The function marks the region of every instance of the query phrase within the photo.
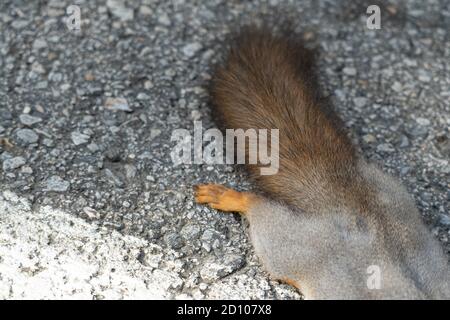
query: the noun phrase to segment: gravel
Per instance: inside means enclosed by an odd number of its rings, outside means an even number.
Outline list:
[[[26,126],[31,126],[42,121],[42,119],[38,117],[31,116],[27,114],[23,114],[19,116],[19,118],[20,122]]]
[[[106,109],[107,108],[116,111],[121,111],[132,112],[132,110],[129,106],[127,100],[124,98],[118,97],[120,98],[107,98],[105,102]],[[138,94],[138,98],[139,100],[139,96]]]
[[[390,144],[382,143],[384,144],[379,144],[377,147],[377,151],[380,153],[390,153],[395,151],[395,149]]]
[[[200,43],[196,42],[195,43],[191,43],[186,45],[182,48],[182,52],[189,58],[192,58],[202,47]]]
[[[57,176],[51,176],[46,182],[44,191],[52,192],[65,192],[69,190],[70,184],[69,182],[63,180],[61,177]]]
[[[175,143],[170,139],[174,129],[193,130],[193,120],[201,120],[204,129],[218,127],[211,116],[211,103],[208,93],[213,71],[226,52],[226,42],[238,26],[253,22],[280,26],[280,20],[290,20],[295,32],[308,41],[308,46],[318,48],[318,66],[322,90],[333,102],[363,155],[389,173],[399,176],[415,199],[425,222],[449,253],[450,171],[450,23],[448,2],[443,0],[382,1],[382,25],[380,30],[366,30],[365,12],[371,1],[254,1],[244,2],[219,0],[203,1],[118,0],[78,1],[82,20],[80,32],[68,30],[63,19],[70,1],[7,1],[0,1],[0,125],[0,191],[9,196],[0,197],[0,205],[11,213],[9,217],[0,209],[0,240],[8,236],[8,246],[0,246],[0,278],[9,280],[0,282],[0,298],[70,297],[75,292],[85,298],[161,297],[166,298],[240,298],[299,299],[301,295],[290,287],[269,279],[254,253],[246,232],[247,223],[237,215],[220,213],[193,202],[192,185],[207,182],[221,183],[242,190],[254,189],[240,167],[225,165],[173,165],[170,155]],[[36,250],[37,254],[31,265],[42,273],[42,288],[28,272],[23,276],[17,263]],[[61,224],[66,235],[47,247],[48,240],[57,235]],[[52,251],[67,248],[59,260],[52,259]],[[93,256],[79,241],[103,252]],[[117,265],[117,276],[107,270],[110,265]],[[109,243],[113,244],[115,256],[107,250]],[[97,275],[103,279],[111,276],[111,282],[102,283]],[[76,288],[77,271],[82,285]],[[16,262],[17,251],[25,253]],[[21,208],[21,201],[30,204]]]
[[[343,70],[343,73],[349,76],[355,76],[357,74],[357,70],[354,68],[349,67],[345,67]]]
[[[15,158],[5,159],[3,162],[3,170],[6,171],[10,171],[19,168],[25,164],[26,162],[26,160],[22,157],[13,157]]]
[[[37,142],[39,138],[38,136],[33,130],[29,129],[19,129],[21,130],[17,130],[16,135],[17,138],[19,143],[28,144],[32,144]]]
[[[125,5],[124,1],[116,0],[107,0],[107,6],[111,13],[122,21],[126,21],[131,20],[134,18],[134,12],[132,8],[127,8]]]
[[[440,214],[438,218],[439,223],[443,225],[444,226],[449,227],[450,225],[450,217],[448,215]]]
[[[367,99],[363,97],[357,97],[353,99],[353,101],[355,105],[357,108],[361,108],[365,106],[367,103]]]
[[[79,132],[72,132],[71,135],[72,142],[77,146],[88,143],[90,138],[89,135],[83,134]]]
[[[210,283],[216,281],[229,275],[235,272],[243,267],[245,263],[245,259],[240,256],[232,255],[234,256],[226,256],[221,263],[213,262],[206,262],[200,272],[201,278],[206,282]]]

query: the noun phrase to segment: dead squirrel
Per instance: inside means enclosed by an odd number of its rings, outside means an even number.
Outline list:
[[[300,43],[283,36],[270,35],[267,31],[252,29],[243,33],[231,51],[225,64],[215,75],[212,95],[216,110],[227,128],[257,128],[279,128],[279,172],[274,175],[259,175],[259,165],[247,165],[260,189],[270,197],[244,192],[238,192],[219,185],[210,184],[195,186],[195,202],[207,204],[218,210],[241,213],[249,220],[251,240],[263,265],[273,278],[284,281],[297,287],[307,299],[405,299],[450,298],[450,273],[447,258],[438,242],[425,227],[412,199],[400,183],[357,155],[338,118],[330,108],[328,102],[319,96],[312,53]],[[368,272],[372,265],[379,269],[380,282],[378,288],[368,288]]]

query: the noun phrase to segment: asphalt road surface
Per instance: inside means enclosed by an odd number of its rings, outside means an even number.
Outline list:
[[[382,169],[400,178],[414,196],[424,220],[449,252],[450,222],[450,2],[443,0],[415,1],[224,1],[147,0],[137,1],[5,1],[0,2],[0,213],[0,298],[245,298],[298,299],[302,295],[290,287],[269,279],[254,254],[246,232],[246,222],[236,215],[220,213],[193,203],[192,184],[206,182],[221,183],[242,190],[250,190],[252,186],[241,168],[229,165],[174,165],[169,154],[174,146],[171,137],[173,130],[181,128],[192,130],[195,119],[206,129],[218,126],[212,120],[208,89],[214,68],[224,57],[229,35],[243,25],[263,23],[276,26],[289,19],[295,32],[319,52],[320,78],[324,93],[329,95],[364,156],[380,165]],[[366,8],[377,3],[381,9],[381,29],[368,30]],[[65,11],[73,3],[80,9],[80,30],[76,31],[76,11]]]

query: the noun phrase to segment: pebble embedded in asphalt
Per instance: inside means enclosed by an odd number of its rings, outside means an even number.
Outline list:
[[[10,171],[19,168],[25,164],[26,162],[26,160],[22,157],[12,157],[14,158],[5,159],[3,162],[3,170],[6,171]]]
[[[63,180],[61,177],[57,176],[51,176],[46,182],[44,191],[55,192],[65,192],[69,190],[70,184],[69,182]]]
[[[18,131],[17,129],[16,136],[17,138],[19,143],[22,143],[28,145],[28,144],[32,144],[38,142],[39,137],[33,130],[29,129],[19,129]]]

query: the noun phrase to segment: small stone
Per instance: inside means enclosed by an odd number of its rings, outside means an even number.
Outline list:
[[[428,128],[424,126],[416,125],[415,125],[408,129],[408,132],[411,136],[416,137],[422,137],[426,136],[428,132]]]
[[[205,242],[210,243],[217,239],[220,239],[220,235],[217,231],[210,229],[208,229],[204,231],[201,237],[201,240]]]
[[[407,166],[403,166],[405,167],[401,167],[400,171],[400,175],[403,176],[407,175],[410,171],[411,168]]]
[[[244,267],[245,263],[245,259],[243,256],[234,254],[229,254],[224,257],[224,264],[228,266],[231,270],[231,272],[234,272]]]
[[[153,85],[152,81],[148,80],[147,79],[144,83],[144,87],[145,89],[149,89],[153,88],[154,85]]]
[[[37,89],[46,89],[48,86],[48,81],[41,81],[39,82],[35,85],[36,90]]]
[[[48,46],[46,41],[43,39],[36,39],[33,43],[33,50],[38,50],[46,48]]]
[[[131,207],[131,203],[127,201],[123,201],[122,206],[125,208],[130,208]]]
[[[171,22],[169,16],[165,13],[163,13],[158,16],[158,23],[159,23],[165,26],[170,26],[171,24]]]
[[[163,255],[160,253],[154,253],[147,249],[144,249],[141,259],[144,265],[154,268],[159,268],[159,266],[162,260]]]
[[[13,157],[11,154],[6,151],[2,152],[0,152],[0,160],[3,161],[7,159],[9,159]],[[0,142],[2,142],[1,139]]]
[[[54,141],[48,138],[44,138],[43,141],[43,145],[47,147],[53,147],[54,145]]]
[[[438,217],[438,219],[439,223],[443,225],[444,226],[450,226],[450,217],[444,214],[440,214]]]
[[[39,137],[33,130],[29,129],[20,129],[16,131],[16,137],[18,138],[19,142],[21,142],[25,144],[32,144],[38,142]]]
[[[131,8],[127,8],[124,3],[123,1],[117,0],[107,0],[106,4],[108,8],[112,14],[120,19],[120,20],[125,21],[133,20],[134,16],[134,10]]]
[[[104,171],[106,176],[109,180],[111,182],[118,187],[121,188],[125,185],[124,184],[121,179],[114,174],[110,169],[105,169]]]
[[[47,8],[46,13],[49,17],[60,17],[64,15],[65,13],[65,11],[60,9],[51,8]],[[51,41],[54,42],[54,40]]]
[[[90,138],[90,136],[81,133],[77,131],[75,131],[71,133],[71,137],[72,141],[76,146],[88,143]]]
[[[29,114],[31,111],[31,107],[29,106],[25,106],[22,113],[25,114]]]
[[[397,92],[401,92],[403,88],[401,84],[402,83],[400,83],[397,81],[396,80],[392,86],[392,89]]]
[[[42,121],[42,119],[38,117],[33,116],[26,114],[21,114],[19,117],[20,122],[25,125],[27,126],[31,126]]]
[[[115,126],[113,125],[109,127],[110,132],[113,134],[115,134],[119,132],[120,131],[120,127],[119,126]]]
[[[213,282],[221,278],[221,274],[223,278],[226,274],[226,267],[222,265],[215,263],[205,263],[203,267],[200,272],[200,275],[204,281],[209,282]]]
[[[4,160],[3,165],[3,170],[6,171],[10,171],[19,168],[25,164],[26,162],[26,160],[22,157],[16,157],[12,158]]]
[[[150,138],[151,140],[155,138],[161,134],[161,130],[159,129],[151,129],[150,134]]]
[[[188,240],[197,239],[199,236],[201,232],[201,227],[195,224],[187,224],[181,229],[180,233],[183,237],[184,238]]]
[[[205,299],[205,295],[199,290],[194,290],[192,294],[193,299],[196,300],[203,300]]]
[[[87,87],[87,93],[92,96],[98,96],[103,92],[103,88],[99,85],[98,84],[90,83]]]
[[[374,137],[372,134],[367,134],[363,136],[363,138],[364,142],[368,143],[372,143],[376,141],[375,135]]]
[[[127,100],[124,98],[119,97],[117,98],[112,98],[110,97],[106,99],[105,103],[105,107],[112,110],[117,111],[121,111],[130,112],[134,111],[129,107]]]
[[[404,62],[407,66],[412,67],[416,67],[417,65],[417,61],[415,60],[411,60],[413,59],[406,58],[405,60],[404,58]]]
[[[379,152],[390,153],[395,151],[395,150],[390,144],[386,143],[382,144],[381,144],[377,146],[377,151]]]
[[[416,121],[419,125],[424,126],[429,126],[431,124],[430,120],[429,120],[425,118],[420,117],[416,119]]]
[[[419,74],[418,79],[423,82],[429,82],[431,81],[431,77],[427,74],[429,73],[423,72],[425,71],[421,72],[419,70]]]
[[[367,99],[363,97],[357,97],[353,99],[355,105],[360,108],[365,106],[367,102]]]
[[[31,70],[39,74],[44,74],[46,71],[43,65],[37,62],[34,62],[31,66]]]
[[[88,150],[89,150],[93,153],[97,152],[97,150],[98,152],[100,148],[99,147],[96,143],[91,143],[87,145]]]
[[[211,250],[211,245],[207,243],[203,242],[202,244],[202,248],[207,252],[209,253]]]
[[[315,34],[313,32],[307,31],[309,32],[305,32],[303,35],[303,40],[308,41],[312,40],[314,38]],[[274,6],[277,4],[273,4]]]
[[[52,192],[50,191],[57,192],[65,192],[69,189],[70,185],[71,184],[67,181],[63,180],[61,177],[57,176],[51,176],[46,182],[46,187],[43,191]]]
[[[182,49],[182,51],[184,55],[190,58],[194,56],[202,47],[200,43],[196,42],[185,45]]]
[[[84,79],[87,81],[91,81],[95,80],[95,79],[94,75],[90,72],[88,72],[84,75]]]
[[[400,142],[399,147],[401,148],[405,148],[409,146],[410,144],[408,137],[404,135],[402,135],[400,139]]]
[[[164,240],[167,246],[173,249],[180,249],[184,244],[182,239],[178,234],[174,233],[169,233],[164,236]]]
[[[139,14],[146,16],[149,16],[153,14],[153,10],[150,7],[143,5],[139,7]]]
[[[213,282],[224,277],[229,275],[243,267],[245,264],[245,259],[241,256],[235,255],[231,255],[225,257],[221,263],[211,262],[205,263],[203,267],[200,272],[200,275],[204,281],[209,282]]]
[[[137,170],[135,166],[131,164],[126,164],[125,167],[125,175],[128,180],[129,180],[133,179],[136,175]]]
[[[147,100],[151,97],[145,93],[142,92],[137,95],[137,100]]]
[[[98,219],[100,218],[100,214],[94,209],[89,207],[84,207],[83,210],[83,212],[87,215],[89,219]]]
[[[444,174],[450,174],[450,166],[449,161],[445,160],[442,162],[445,163],[441,168],[443,169],[441,169]]]
[[[26,174],[32,174],[33,172],[32,168],[29,166],[23,166],[21,169],[21,173]]]
[[[13,115],[12,114],[9,110],[2,110],[0,114],[0,119],[3,120],[11,120],[13,119]]]
[[[396,15],[398,11],[397,7],[394,5],[388,5],[387,7],[386,5],[386,10],[392,15]]]
[[[60,87],[61,91],[64,91],[62,92],[66,91],[71,88],[71,85],[67,83],[66,84],[62,84]]]
[[[29,20],[19,20],[15,19],[11,24],[11,27],[15,29],[20,29],[24,28],[29,24]]]
[[[344,74],[348,75],[349,76],[355,76],[357,74],[357,70],[355,68],[349,67],[345,67],[343,70]]]

